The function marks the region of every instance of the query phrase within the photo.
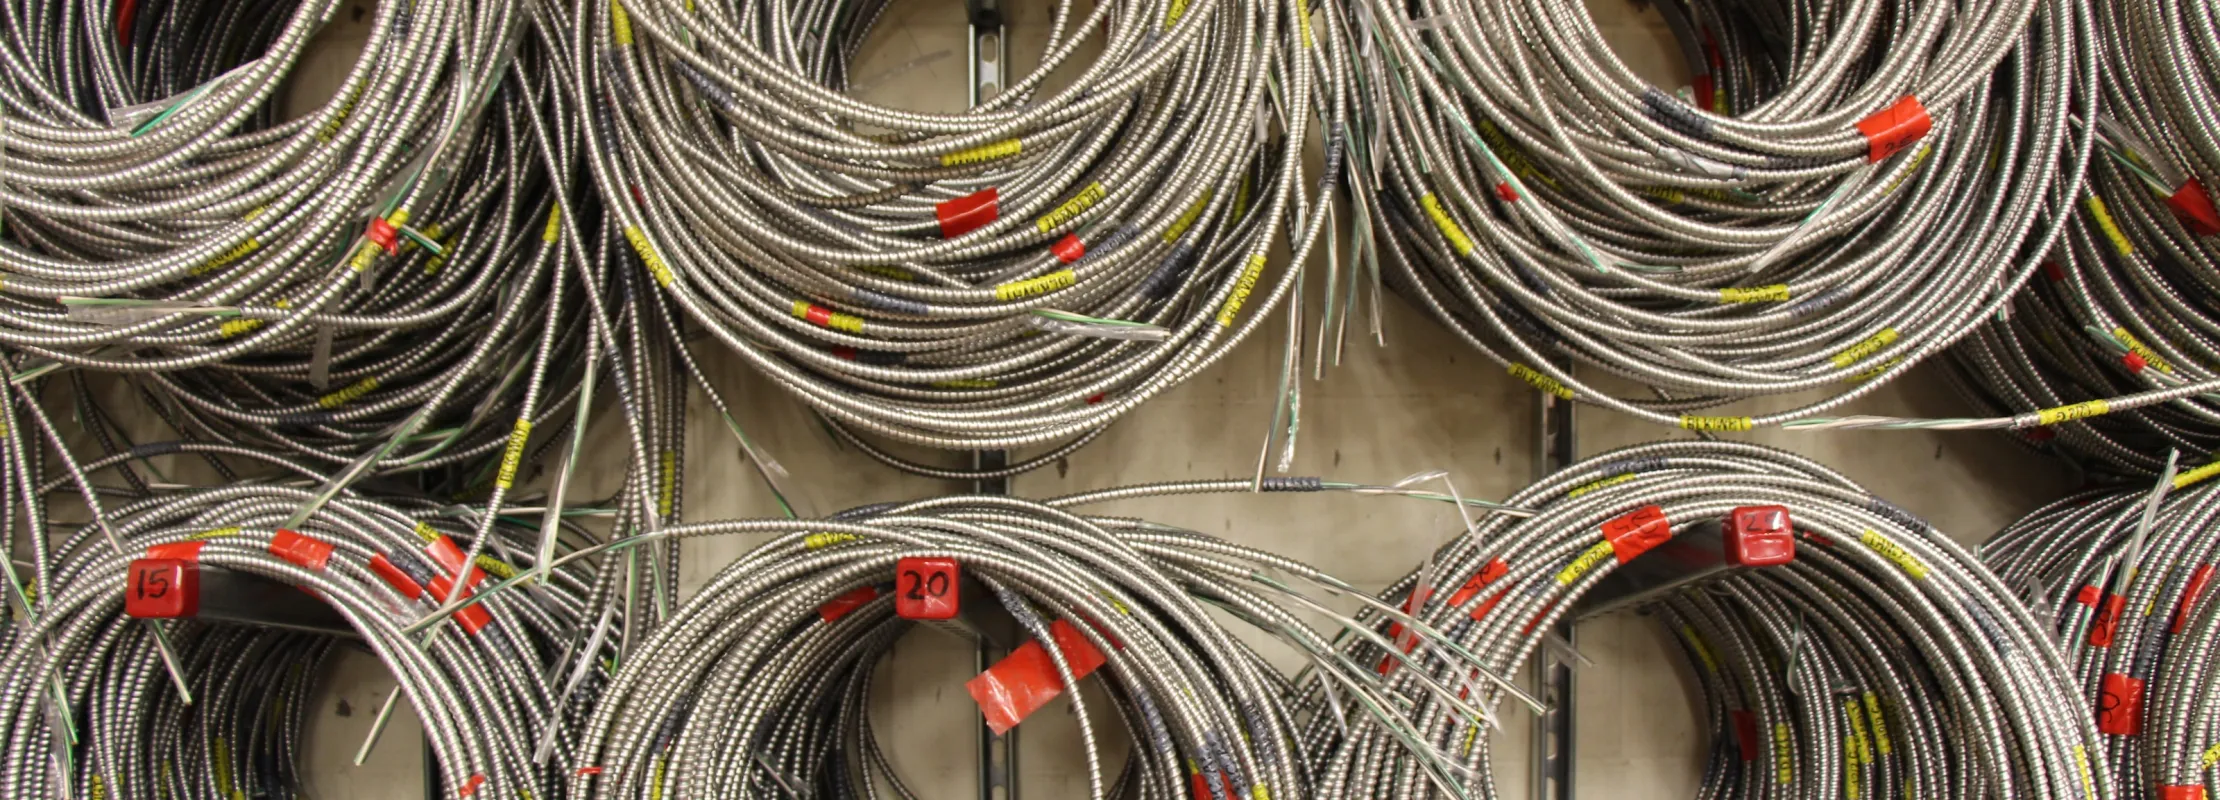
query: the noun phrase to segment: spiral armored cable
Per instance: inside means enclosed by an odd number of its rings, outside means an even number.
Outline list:
[[[585,139],[596,182],[644,269],[670,304],[849,435],[945,449],[1072,445],[1224,356],[1288,297],[1329,219],[1321,199],[1336,186],[1336,168],[1311,181],[1300,167],[1315,120],[1324,134],[1327,163],[1339,163],[1348,117],[1346,32],[1332,4],[1314,14],[1303,4],[1168,0],[1092,7],[1057,3],[1042,63],[963,114],[884,109],[846,96],[849,64],[886,9],[885,2],[763,4],[628,0],[589,4],[577,20],[576,91],[593,118]],[[1101,56],[1083,64],[1073,55],[1096,29],[1104,30]],[[1078,71],[1067,86],[1046,85],[1058,66]]]
[[[2148,489],[2086,491],[2039,509],[1997,533],[1982,549],[1983,558],[2006,584],[2023,593],[2036,614],[2054,618],[2057,641],[2071,667],[2070,685],[2102,732],[2098,751],[2109,764],[2123,797],[2200,798],[2215,781],[2210,771],[2220,734],[2216,726],[2212,649],[2220,624],[2207,590],[2220,553],[2211,532],[2220,519],[2220,491],[2204,481],[2211,469],[2166,476],[2156,493]]]
[[[1505,501],[1536,512],[1530,518],[1488,517],[1384,593],[1504,674],[1537,657],[1571,657],[1551,642],[1554,624],[1582,614],[1584,596],[1640,558],[1707,568],[1690,536],[1702,528],[1732,526],[1774,549],[1711,552],[1708,567],[1745,564],[1650,598],[1646,608],[1677,637],[1701,685],[1702,727],[1712,740],[1699,797],[2115,797],[2091,715],[2043,627],[1970,555],[1923,522],[1815,463],[1769,448],[1725,442],[1673,442],[1624,448],[1572,466]],[[1470,674],[1372,642],[1349,636],[1342,652],[1376,663],[1425,741],[1460,760],[1469,797],[1497,797],[1487,733],[1421,687],[1421,681],[1466,682]],[[1423,797],[1423,772],[1397,743],[1375,735],[1312,766],[1321,795],[1348,798]],[[1305,742],[1343,736],[1331,720],[1313,716]],[[1496,689],[1474,683],[1472,703],[1488,708]],[[1331,700],[1313,680],[1302,685],[1312,706]],[[1374,618],[1389,636],[1401,625]]]
[[[2060,0],[2009,0],[1973,4],[1860,0],[1784,4],[1657,3],[1698,75],[1692,92],[1677,96],[1648,84],[1615,58],[1582,4],[1555,0],[1431,0],[1415,5],[1357,2],[1359,50],[1372,55],[1359,92],[1370,110],[1348,165],[1369,253],[1392,286],[1503,368],[1547,392],[1693,430],[1749,430],[1807,417],[1863,395],[1964,335],[2028,279],[2060,230],[2089,157],[2091,136],[2070,126],[2070,113],[2097,98],[2084,7]],[[1752,417],[1689,413],[1743,398],[1817,389],[1834,392],[1826,400]],[[1649,387],[1641,396],[1617,397],[1589,379],[1609,376]]]
[[[1333,654],[1331,632],[1314,627],[1315,614],[1381,639],[1321,603],[1330,597],[1352,598],[1386,614],[1395,610],[1310,567],[1202,534],[1134,519],[1079,515],[1066,509],[1084,503],[1199,492],[1248,491],[1249,481],[1223,480],[1128,487],[1039,502],[995,496],[961,496],[861,508],[824,520],[735,520],[670,526],[659,535],[778,534],[720,572],[626,661],[602,696],[572,768],[589,779],[571,785],[573,798],[750,794],[870,798],[884,779],[906,794],[866,713],[872,681],[896,640],[921,626],[1012,639],[1013,655],[965,684],[991,725],[1005,731],[1057,696],[1068,696],[1080,723],[1088,797],[1186,797],[1191,790],[1242,797],[1339,797],[1313,784],[1308,766],[1332,755],[1339,742],[1297,739],[1308,710],[1289,705],[1289,681],[1250,646],[1261,640],[1286,646],[1337,682],[1351,729],[1400,727],[1369,668]],[[1082,698],[1064,690],[1093,674],[1125,733],[1099,728]],[[1266,492],[1414,493],[1398,487],[1361,487],[1300,478],[1268,479]],[[1102,763],[1106,738],[1131,735],[1130,757],[1122,766]],[[1463,675],[1476,667],[1453,650],[1428,650]],[[1269,637],[1235,636],[1228,618]],[[1434,688],[1451,705],[1461,705],[1445,684]]]
[[[2206,186],[2220,186],[2211,130],[2212,71],[2220,62],[2212,15],[2187,3],[2107,2],[2092,3],[2099,36],[2086,45],[2101,52],[2104,94],[2101,112],[2079,120],[2097,133],[2101,152],[2072,216],[2072,226],[2043,267],[2046,279],[2032,280],[2003,318],[1991,321],[1950,352],[1970,397],[1991,413],[2056,407],[2220,379],[2220,308],[2211,300],[2220,289],[2220,220]],[[2220,394],[2206,391],[2126,414],[2111,414],[2023,431],[2021,441],[2072,457],[2092,472],[2145,477],[2157,474],[2169,449],[2202,453],[2220,446]]]

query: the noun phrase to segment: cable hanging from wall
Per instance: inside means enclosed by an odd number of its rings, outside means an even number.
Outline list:
[[[577,22],[577,94],[595,117],[585,139],[595,178],[646,274],[685,316],[826,418],[842,436],[953,450],[1041,446],[1065,453],[1135,407],[1224,357],[1297,289],[1302,264],[1320,244],[1337,169],[1311,180],[1299,166],[1320,122],[1329,162],[1338,160],[1348,119],[1347,59],[1331,5],[1314,21],[1300,3],[1160,2],[1100,5],[1082,13],[1060,4],[1038,67],[964,113],[916,112],[878,106],[849,97],[851,60],[882,18],[887,4],[812,2],[789,7],[632,0],[599,6]],[[935,470],[866,446],[889,463],[929,473]],[[1081,57],[1099,30],[1100,55]]]
[[[1585,660],[1552,632],[1556,622],[1625,607],[1645,607],[1686,655],[1700,691],[1698,729],[1710,738],[1699,797],[1859,796],[1866,797],[2115,797],[2090,711],[2051,644],[2050,633],[1970,554],[1924,522],[1815,462],[1748,444],[1697,441],[1637,445],[1573,465],[1504,501],[1533,515],[1487,517],[1381,594],[1482,659],[1493,674],[1510,674],[1533,658]],[[1426,686],[1470,684],[1470,704],[1493,709],[1503,694],[1455,666],[1413,657],[1404,621],[1372,614],[1376,633],[1396,641],[1344,635],[1338,646],[1347,657],[1373,664],[1421,740],[1454,756],[1468,795],[1498,797],[1489,761],[1497,740]],[[1311,767],[1321,795],[1351,798],[1401,797],[1424,788],[1420,767],[1379,731]],[[1311,715],[1306,742],[1343,735],[1329,714]],[[1332,697],[1316,679],[1301,683],[1303,707],[1322,708]],[[1663,572],[1668,580],[1620,582]]]
[[[1869,393],[1962,336],[2025,282],[2064,224],[2065,188],[2079,183],[2092,138],[2070,125],[2076,106],[2096,99],[2084,10],[2069,2],[2022,0],[1967,5],[1845,0],[1766,10],[1706,2],[1657,4],[1696,75],[1691,90],[1677,96],[1646,83],[1615,58],[1595,22],[1579,4],[1445,1],[1412,8],[1381,2],[1356,3],[1366,120],[1348,164],[1366,256],[1394,288],[1508,371],[1547,392],[1693,430],[1743,430],[1799,420]],[[1829,398],[1749,417],[1696,414],[1736,399],[1826,389]],[[1629,397],[1621,380],[1649,388]]]

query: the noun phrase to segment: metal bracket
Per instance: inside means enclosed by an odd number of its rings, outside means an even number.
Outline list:
[[[969,93],[970,105],[976,106],[994,97],[1006,86],[1007,40],[998,0],[967,0],[967,12],[969,19],[968,51],[970,64]]]
[[[1571,800],[1574,796],[1573,771],[1574,745],[1574,704],[1576,678],[1573,667],[1545,649],[1533,660],[1533,679],[1537,696],[1548,709],[1535,717],[1530,797],[1540,800]],[[1574,402],[1546,392],[1536,392],[1536,426],[1535,479],[1539,480],[1577,461]],[[1554,632],[1569,644],[1578,645],[1569,615],[1554,626]],[[1570,360],[1560,358],[1556,365],[1569,373],[1572,368]]]
[[[1015,800],[1018,796],[1018,731],[1013,729],[998,736],[981,718],[978,728],[978,785],[980,800]],[[994,637],[982,630],[975,653],[975,673],[983,673],[1008,654],[1008,648],[993,641]],[[996,470],[1008,465],[1008,453],[1002,450],[974,451],[972,462],[975,471]],[[973,489],[976,494],[1009,495],[1009,480],[1006,476],[976,480]]]

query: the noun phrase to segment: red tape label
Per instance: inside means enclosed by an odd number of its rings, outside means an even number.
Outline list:
[[[906,557],[897,561],[896,612],[902,618],[917,620],[943,620],[955,617],[960,609],[960,588],[961,570],[955,559]]]
[[[453,599],[472,597],[474,587],[482,582],[486,575],[482,569],[464,562],[464,553],[450,537],[442,535],[424,548],[424,552],[437,564],[440,571],[434,574],[430,588],[433,602],[443,605]],[[481,604],[467,607],[454,613],[452,618],[469,633],[475,634],[491,622],[490,612]],[[451,597],[456,575],[464,576],[462,590]]]
[[[289,530],[278,529],[267,548],[270,553],[302,567],[319,571],[324,570],[335,547],[330,543]]]
[[[819,607],[819,614],[822,620],[827,623],[835,622],[879,597],[878,590],[872,586],[864,586],[841,595]]]
[[[1628,562],[1671,538],[1670,526],[1661,508],[1654,504],[1644,506],[1603,524],[1602,533],[1620,563]]]
[[[2167,785],[2159,788],[2159,800],[2205,800],[2205,789],[2202,784],[2196,785]]]
[[[1906,95],[1892,105],[1859,122],[1856,127],[1869,143],[1869,163],[1881,161],[1899,152],[1928,133],[1932,126],[1931,116],[1915,96]]]
[[[2167,205],[2184,225],[2195,234],[2202,236],[2220,235],[2220,209],[2216,209],[2205,188],[2197,178],[2190,178],[2165,201]]]
[[[2144,680],[2113,672],[2103,677],[2097,704],[2098,728],[2103,733],[2126,736],[2135,736],[2142,733]]]
[[[206,541],[181,541],[154,545],[147,548],[145,554],[146,559],[171,559],[197,563],[201,551],[205,545]]]
[[[2197,600],[2211,582],[2214,572],[2214,565],[2206,564],[2197,568],[2185,586],[2175,617],[2170,628],[2171,633],[2180,634],[2186,626],[2193,611]]]
[[[399,250],[398,232],[392,223],[383,218],[374,218],[369,224],[364,236],[386,251],[390,255],[397,255]]]
[[[2097,618],[2090,631],[2088,642],[2092,647],[2107,648],[2113,645],[2124,608],[2125,598],[2116,594],[2107,596]]]
[[[944,239],[953,239],[992,223],[999,215],[997,187],[989,187],[968,195],[936,204],[935,211]]]
[[[1733,731],[1739,751],[1740,761],[1751,762],[1758,759],[1760,745],[1756,718],[1753,712],[1743,709],[1735,709],[1730,711],[1733,727]]]
[[[376,554],[369,560],[369,567],[398,593],[412,600],[419,599],[423,594],[423,588],[382,554]]]
[[[1002,660],[965,684],[967,690],[980,707],[990,728],[998,735],[1004,734],[1061,693],[1065,687],[1047,650],[1037,641],[1028,641]],[[1075,679],[1083,679],[1102,666],[1107,660],[1078,630],[1062,619],[1051,623],[1051,633]]]
[[[2077,593],[2075,599],[2077,603],[2093,609],[2098,607],[2101,596],[2100,590],[2092,585],[2084,585]]]
[[[126,615],[137,618],[182,618],[196,616],[198,609],[198,590],[199,568],[196,562],[178,559],[158,558],[143,558],[132,561],[127,570],[125,601]]]
[[[1086,251],[1084,244],[1076,234],[1068,234],[1052,246],[1052,251],[1061,262],[1069,264],[1080,260],[1084,255]]]

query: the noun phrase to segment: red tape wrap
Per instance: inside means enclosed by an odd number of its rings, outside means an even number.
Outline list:
[[[1733,727],[1733,731],[1739,751],[1740,761],[1751,762],[1758,759],[1760,745],[1756,718],[1753,712],[1743,709],[1735,709],[1730,711]]]
[[[944,239],[953,239],[985,226],[998,218],[998,187],[988,187],[972,194],[942,202],[935,205],[935,211]]]
[[[278,529],[267,548],[270,553],[307,569],[321,571],[325,569],[329,559],[335,548],[330,543],[286,529]]]
[[[965,687],[980,707],[990,728],[998,735],[1005,733],[1060,694],[1065,688],[1047,650],[1037,641],[1028,641],[992,667],[965,683]],[[1062,619],[1051,623],[1051,633],[1075,679],[1083,679],[1102,666],[1107,660],[1078,630]]]
[[[2196,785],[2169,785],[2158,787],[2159,800],[2205,800],[2205,789],[2202,784]]]
[[[1869,143],[1869,162],[1878,162],[1894,155],[1912,143],[1923,137],[1932,129],[1931,116],[1915,96],[1906,95],[1890,106],[1860,121],[1856,127]]]
[[[2110,673],[2103,677],[2097,704],[2098,728],[2103,733],[2125,736],[2136,736],[2142,732],[2145,681],[2119,673]]]
[[[1602,524],[1602,535],[1610,544],[1618,561],[1625,564],[1658,545],[1670,540],[1672,534],[1670,526],[1661,508],[1653,503],[1636,509]]]
[[[369,560],[369,567],[398,593],[412,600],[419,599],[423,594],[423,588],[382,554],[376,554]]]
[[[2125,604],[2125,597],[2116,594],[2107,596],[2090,631],[2088,641],[2091,647],[2110,648],[2114,642]]]
[[[173,559],[197,563],[201,551],[205,545],[206,541],[181,541],[154,545],[147,548],[144,556],[149,559]]]
[[[2186,585],[2170,629],[2171,633],[2178,634],[2182,632],[2195,608],[2196,601],[2211,582],[2214,572],[2214,565],[2206,564],[2198,567]]]
[[[465,563],[463,552],[450,537],[442,535],[423,549],[438,567],[430,586],[433,602],[443,605],[453,599],[472,597],[474,587],[484,580],[485,574],[482,569]],[[465,631],[474,634],[491,622],[491,614],[480,604],[464,608],[454,613],[453,618]],[[451,596],[457,575],[463,576],[463,586],[460,592]]]
[[[2202,236],[2220,235],[2220,209],[2216,209],[2214,204],[2205,188],[2197,178],[2190,178],[2166,199],[2166,203],[2180,221],[2195,234]]]
[[[819,614],[822,620],[828,623],[835,622],[876,599],[879,595],[875,586],[864,586],[841,595],[819,607]]]

